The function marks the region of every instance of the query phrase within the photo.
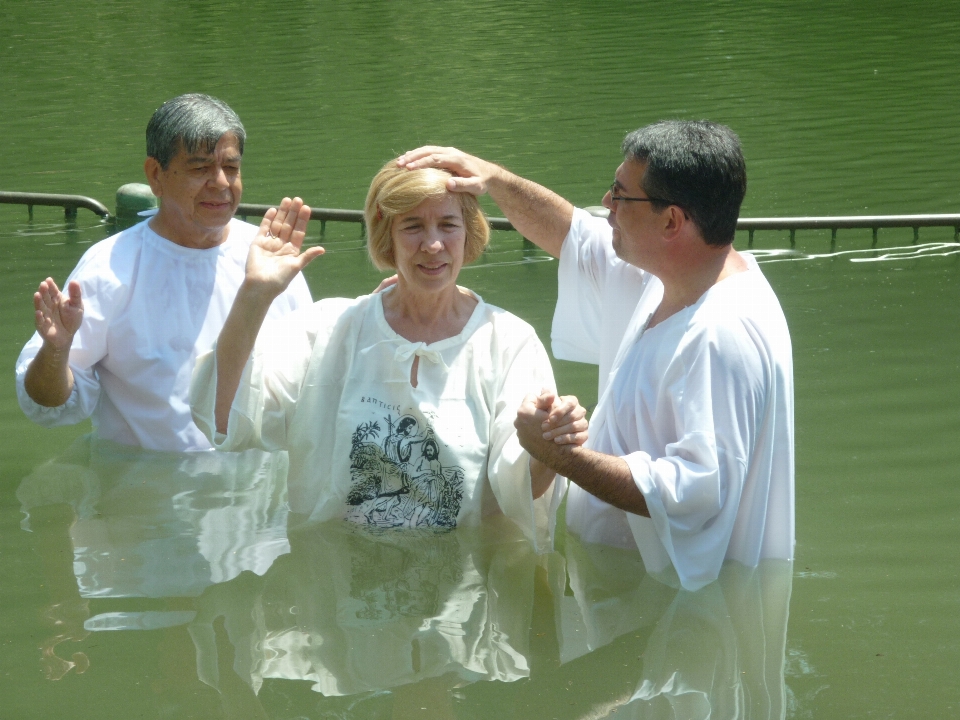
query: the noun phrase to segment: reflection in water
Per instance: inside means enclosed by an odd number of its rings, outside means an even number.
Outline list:
[[[697,592],[678,591],[648,576],[637,553],[567,539],[564,552],[538,556],[510,523],[494,520],[480,528],[445,532],[364,528],[340,521],[303,527],[287,536],[284,456],[150,453],[83,438],[59,459],[37,468],[17,490],[53,595],[47,614],[54,631],[41,648],[48,679],[86,670],[90,662],[83,651],[61,659],[56,646],[104,630],[160,630],[169,668],[196,668],[194,688],[212,687],[225,717],[289,717],[339,717],[489,717],[492,706],[508,717],[616,718],[779,718],[785,716],[784,655],[792,565],[773,561],[752,570],[728,563],[718,581]],[[182,682],[160,686],[168,703],[189,695]],[[105,611],[91,615],[91,603],[106,603]],[[148,597],[154,605],[121,606]],[[72,568],[61,561],[68,549]]]
[[[212,620],[222,615],[229,631],[234,618],[258,618],[246,637],[229,636],[237,650],[236,671],[257,691],[265,679],[306,680],[328,699],[344,696],[383,696],[383,692],[439,679],[446,688],[482,680],[512,681],[529,676],[529,633],[533,603],[533,580],[538,557],[509,522],[494,522],[479,530],[463,528],[454,532],[388,529],[378,531],[340,521],[301,529],[291,537],[292,552],[270,570],[254,598],[234,593],[224,586],[206,594],[191,632],[198,645],[202,677],[217,665]],[[345,707],[357,704],[355,697],[334,704]]]
[[[255,451],[240,454],[151,452],[83,436],[61,456],[36,468],[20,485],[16,493],[25,516],[20,526],[34,534],[34,543],[44,559],[44,570],[53,601],[44,613],[57,632],[42,645],[46,676],[57,680],[72,669],[82,673],[89,661],[81,652],[68,662],[57,657],[56,646],[66,641],[81,641],[89,631],[133,629],[145,630],[186,624],[195,617],[192,609],[122,610],[89,615],[90,598],[181,598],[198,596],[210,585],[230,580],[246,569],[262,575],[278,556],[289,551],[287,537],[286,456]],[[73,557],[71,566],[62,561],[63,557]]]
[[[917,245],[849,250],[818,254],[803,253],[795,250],[782,249],[752,250],[748,251],[756,257],[759,263],[782,262],[792,260],[814,260],[849,256],[850,262],[857,263],[877,262],[948,256],[960,254],[960,246],[955,242],[936,242]]]

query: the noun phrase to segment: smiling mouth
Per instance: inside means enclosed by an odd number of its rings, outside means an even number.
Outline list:
[[[437,265],[432,265],[418,264],[418,268],[424,273],[432,275],[439,274],[447,267],[447,263],[442,263]]]

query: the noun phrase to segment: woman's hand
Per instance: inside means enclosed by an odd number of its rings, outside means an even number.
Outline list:
[[[66,294],[61,292],[51,277],[41,282],[33,298],[35,310],[35,327],[41,339],[53,349],[59,352],[64,352],[70,349],[74,336],[79,329],[83,318],[83,308],[81,288],[78,282],[72,280],[68,285]]]
[[[275,298],[283,292],[298,273],[315,258],[325,252],[322,247],[316,246],[301,250],[307,224],[312,210],[298,198],[284,198],[279,207],[269,209],[265,214],[256,237],[251,245],[246,265],[245,284],[249,290],[254,288]]]

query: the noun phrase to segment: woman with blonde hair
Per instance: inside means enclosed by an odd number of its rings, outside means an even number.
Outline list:
[[[562,489],[552,472],[521,449],[513,423],[524,396],[540,393],[548,399],[555,386],[548,356],[531,326],[455,283],[462,266],[478,258],[489,241],[489,226],[474,196],[447,192],[448,172],[432,169],[409,171],[389,162],[373,179],[365,205],[369,255],[377,268],[396,270],[397,284],[381,292],[352,299],[330,298],[261,330],[266,308],[308,262],[324,252],[316,246],[300,251],[310,210],[297,197],[266,213],[247,261],[246,277],[215,348],[198,360],[190,396],[196,422],[218,449],[234,451],[251,447],[289,451],[291,508],[317,521],[339,518],[380,527],[406,527],[476,525],[487,515],[504,514],[545,550]],[[587,439],[585,413],[574,398],[554,398],[544,434],[557,442],[581,444]],[[419,470],[427,463],[442,467],[443,489],[432,486],[439,479]]]

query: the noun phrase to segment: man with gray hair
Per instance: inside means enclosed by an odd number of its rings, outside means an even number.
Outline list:
[[[457,174],[447,183],[450,191],[488,192],[520,233],[559,259],[558,301],[551,335],[555,357],[600,365],[599,401],[591,419],[590,438],[584,447],[554,444],[552,396],[527,397],[517,416],[520,442],[533,456],[573,482],[567,502],[567,527],[586,541],[639,549],[648,572],[675,577],[686,589],[696,589],[716,579],[725,559],[755,567],[764,558],[792,559],[794,547],[793,380],[790,336],[780,305],[752,255],[735,252],[733,242],[740,206],[746,191],[746,171],[738,137],[727,127],[709,122],[664,121],[629,133],[621,146],[624,157],[602,202],[610,213],[606,220],[591,216],[545,188],[493,164],[451,148],[424,147],[401,156],[397,163],[408,168],[443,167]]]
[[[161,203],[155,216],[90,247],[71,274],[62,293],[51,277],[41,282],[34,296],[36,330],[17,361],[16,375],[19,404],[29,418],[47,427],[76,423],[91,416],[100,438],[154,450],[183,452],[212,449],[208,441],[193,422],[188,401],[189,384],[196,356],[215,342],[243,278],[248,250],[258,228],[233,218],[242,192],[240,168],[246,133],[238,116],[226,103],[204,94],[185,94],[165,102],[151,117],[146,130],[147,152],[144,168],[150,187]],[[274,301],[269,314],[276,316],[312,303],[305,279],[301,275]]]

